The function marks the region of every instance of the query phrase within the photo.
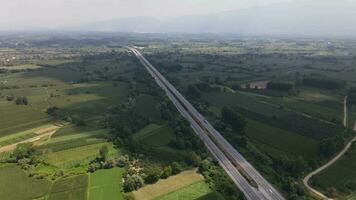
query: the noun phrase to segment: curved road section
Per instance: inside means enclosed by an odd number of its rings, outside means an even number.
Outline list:
[[[216,158],[220,165],[226,172],[235,184],[244,194],[248,200],[284,200],[284,198],[270,183],[266,181],[252,165],[234,148],[225,139],[183,96],[181,93],[176,90],[174,86],[170,84],[142,54],[136,49],[132,47],[127,48],[132,51],[146,69],[155,80],[158,85],[162,88],[180,113],[185,119],[189,121],[194,131],[203,142],[212,155]]]
[[[320,192],[313,188],[309,185],[309,181],[312,177],[313,176],[319,173],[327,168],[333,164],[347,152],[350,147],[351,147],[352,143],[356,141],[356,136],[350,141],[349,141],[342,151],[331,160],[327,163],[309,174],[303,179],[303,182],[306,188],[310,191],[315,195],[321,198],[322,199],[326,199],[331,200],[333,199],[329,198]],[[348,99],[347,95],[344,100],[344,121],[343,123],[346,128],[347,125],[347,97]],[[354,131],[356,131],[356,122],[354,126]]]

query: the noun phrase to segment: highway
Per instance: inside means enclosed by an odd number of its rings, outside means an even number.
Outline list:
[[[206,120],[184,97],[180,92],[176,90],[174,86],[169,83],[154,66],[152,66],[148,60],[136,49],[132,47],[128,47],[135,55],[147,70],[157,83],[166,93],[177,109],[185,119],[189,121],[194,131],[204,143],[207,148],[218,161],[221,166],[226,172],[236,185],[244,194],[248,200],[256,200],[260,199],[265,200],[284,200],[284,198],[271,184],[267,182],[251,164]]]

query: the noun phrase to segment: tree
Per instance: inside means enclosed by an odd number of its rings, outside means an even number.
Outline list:
[[[12,101],[16,98],[12,95],[8,96],[6,96],[6,100],[8,101]]]
[[[344,139],[338,135],[337,136],[329,138],[324,139],[320,142],[319,149],[319,154],[324,158],[328,158],[330,157],[339,150],[343,147],[344,143]]]
[[[201,92],[196,85],[189,85],[186,90],[186,93],[189,97],[194,98],[200,98],[202,94],[201,93]]]
[[[161,176],[161,178],[165,178],[163,179],[167,178],[172,175],[172,167],[170,166],[166,166],[168,167],[165,167]]]
[[[146,177],[144,177],[144,181],[149,184],[157,182],[161,176],[161,169],[159,167],[155,166],[149,166],[144,169],[144,173],[146,174]]]
[[[104,161],[107,159],[109,150],[108,151],[108,147],[105,145],[103,146],[99,149],[99,154],[100,158]]]
[[[307,77],[309,78],[305,78],[302,80],[302,84],[306,86],[319,88],[324,89],[331,89],[329,90],[341,89],[345,87],[346,86],[346,82],[342,80],[338,80],[330,79],[323,77]]]
[[[58,107],[52,106],[54,107],[51,107],[47,108],[46,113],[50,115],[54,113],[57,109],[58,111]]]
[[[124,191],[126,192],[130,192],[134,190],[136,190],[140,188],[144,185],[143,179],[138,175],[135,175],[137,174],[131,176],[129,175],[127,176],[124,181],[123,188],[124,186]]]
[[[26,97],[17,97],[15,103],[18,105],[28,105],[28,101]]]
[[[201,158],[195,153],[194,152],[190,152],[187,157],[186,160],[187,164],[191,165],[195,167],[199,166],[201,162]]]
[[[16,160],[18,160],[24,158],[29,158],[31,156],[34,151],[34,150],[32,146],[32,144],[28,143],[21,143],[23,144],[18,144],[16,147],[16,148],[12,154],[12,157],[16,158]]]
[[[240,115],[234,111],[230,108],[228,107],[224,107],[222,110],[222,117],[223,121],[229,124],[235,132],[241,133],[244,131],[246,124],[246,122],[244,118]]]
[[[116,166],[121,167],[123,167],[127,165],[129,159],[128,156],[121,156],[117,159],[116,160]]]
[[[172,168],[172,174],[174,175],[180,173],[183,169],[182,165],[181,164],[177,162],[174,162],[171,164]]]
[[[348,105],[356,105],[356,89],[355,87],[350,89],[349,88],[348,95]]]
[[[286,92],[290,91],[293,87],[294,86],[290,83],[280,82],[268,82],[267,84],[267,88],[271,90],[285,91]]]
[[[329,189],[328,187],[327,193],[328,197],[332,197],[333,198],[337,196],[337,192],[336,188],[332,187],[330,187]]]

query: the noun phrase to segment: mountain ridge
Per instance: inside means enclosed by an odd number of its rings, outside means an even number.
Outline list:
[[[184,16],[170,19],[162,20],[152,17],[131,17],[92,23],[84,26],[75,27],[74,30],[97,31],[133,32],[156,33],[226,33],[249,34],[286,34],[309,35],[356,35],[356,24],[353,19],[356,19],[356,5],[348,0],[341,0],[337,2],[325,0],[327,1],[300,1],[262,6],[238,10],[233,10],[221,12],[213,14]]]

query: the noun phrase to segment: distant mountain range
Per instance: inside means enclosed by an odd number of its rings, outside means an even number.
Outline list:
[[[74,28],[74,30],[93,31],[111,31],[128,32],[165,33],[226,33],[249,34],[269,34],[306,35],[356,36],[356,4],[355,0],[314,0],[310,1],[297,1],[239,10],[228,11],[214,14],[204,15],[185,16],[172,19],[161,20],[150,17],[133,17],[107,21],[97,22]]]

